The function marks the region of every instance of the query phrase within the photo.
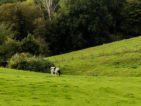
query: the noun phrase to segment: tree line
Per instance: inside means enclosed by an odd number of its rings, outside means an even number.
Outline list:
[[[12,56],[16,53],[20,53],[27,52],[34,55],[40,55],[47,56],[59,54],[98,45],[109,42],[141,35],[141,0],[1,0],[0,3],[0,61],[7,61]]]

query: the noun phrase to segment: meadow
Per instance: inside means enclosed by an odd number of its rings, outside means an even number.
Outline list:
[[[141,106],[141,78],[139,77],[100,77],[84,76],[80,76],[64,75],[60,77],[52,77],[50,74],[38,73],[33,72],[16,70],[0,68],[0,106]]]
[[[141,106],[141,35],[141,10],[141,0],[0,0],[0,106]],[[49,74],[50,68],[53,64],[57,67],[59,67],[61,72],[61,76],[53,76]],[[104,44],[107,42],[114,42],[112,43]]]
[[[65,74],[78,75],[99,76],[129,76],[127,77],[133,76],[131,77],[141,76],[141,37],[134,37],[136,38],[126,39],[124,40],[111,43],[89,48],[64,54],[46,58],[53,62],[63,70],[61,71]]]
[[[141,41],[141,37],[136,37],[138,38],[127,39],[118,42],[114,42],[109,44],[104,44],[101,46],[94,47],[61,55],[46,58],[55,63],[55,65],[60,67],[62,72],[61,77],[54,77],[47,73],[39,73],[28,71],[10,69],[4,68],[0,68],[0,106],[141,106],[141,47],[140,43]]]

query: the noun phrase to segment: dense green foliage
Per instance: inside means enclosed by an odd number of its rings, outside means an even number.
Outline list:
[[[136,0],[135,2],[133,1],[128,4],[125,9],[126,12],[124,18],[125,16],[125,19],[122,27],[124,27],[123,30],[127,31],[124,33],[130,37],[135,36],[139,34],[140,34],[141,28],[141,17],[140,19],[141,15],[141,0]]]
[[[26,70],[38,72],[43,72],[47,73],[48,72],[49,74],[50,70],[50,67],[54,65],[53,64],[47,60],[44,59],[40,57],[31,56],[30,54],[26,53],[23,53],[19,54],[15,54],[14,57],[13,55],[9,61],[8,66],[11,68],[22,70]]]
[[[79,76],[71,76],[51,77],[49,74],[37,73],[20,71],[16,70],[4,69],[0,68],[0,105],[3,106],[20,106],[18,105],[27,106],[140,106],[141,104],[141,78],[139,77],[101,77]]]
[[[49,0],[33,0],[0,0],[0,66],[11,68],[15,68],[13,69],[0,68],[0,106],[20,106],[18,105],[27,106],[141,106],[141,78],[137,76],[141,76],[141,37],[134,38],[108,44],[104,44],[110,42],[141,35],[141,0]],[[48,74],[50,67],[55,65],[60,68],[62,74],[70,74],[68,75],[63,75],[59,77],[52,77]],[[83,50],[77,51],[65,54],[62,54],[79,49],[85,49]],[[51,56],[51,55],[57,55],[55,56],[44,58],[44,56]],[[84,76],[72,76],[70,75],[82,75]],[[45,72],[43,73],[35,73],[34,72]],[[99,45],[103,44],[102,46],[97,46],[95,45]],[[35,71],[33,72],[27,72],[28,71]],[[13,70],[18,69],[20,70]],[[127,76],[129,77],[122,77]]]
[[[69,53],[61,55],[50,57],[49,60],[53,62],[57,66],[59,66],[62,70],[64,74],[79,75],[101,76],[141,76],[141,47],[140,43],[141,41],[141,37],[131,38],[133,39],[124,40],[108,44],[105,44],[101,46],[93,47],[78,51],[76,51]]]
[[[0,4],[7,3],[12,3],[17,1],[19,0],[0,0]]]
[[[55,0],[51,6],[49,11],[46,6],[42,0],[1,0],[0,9],[0,49],[1,47],[0,56],[0,61],[8,61],[10,57],[16,53],[28,52],[34,55],[43,55],[45,56],[59,54],[71,51],[85,48],[113,41],[131,37],[137,36],[141,34],[141,0]],[[55,5],[55,9],[53,8]]]
[[[17,52],[19,48],[19,43],[16,41],[12,39],[13,34],[10,27],[8,25],[2,24],[0,26],[0,64],[7,61],[8,57],[9,58]]]
[[[141,1],[140,0],[129,2],[131,1],[121,0],[60,0],[60,7],[56,13],[54,17],[51,33],[48,34],[51,36],[51,41],[49,38],[48,42],[51,42],[52,45],[50,45],[52,50],[52,52],[56,54],[73,50],[85,48],[91,46],[97,45],[125,38],[136,36],[141,34],[140,25],[140,10],[141,12],[140,5]],[[53,40],[56,39],[58,40]]]

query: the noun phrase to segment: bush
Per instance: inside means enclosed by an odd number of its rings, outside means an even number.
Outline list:
[[[28,53],[19,53],[21,54],[15,53],[17,54],[13,55],[9,61],[8,66],[11,68],[17,68],[18,64],[22,61],[26,60],[32,56]]]
[[[18,52],[20,46],[19,42],[17,42],[12,39],[8,38],[6,42],[5,40],[5,43],[2,45],[0,45],[0,66],[6,67],[7,65],[7,60],[13,56],[14,54]]]
[[[10,38],[8,38],[6,42],[5,40],[5,45],[4,43],[3,48],[5,48],[5,52],[4,56],[6,56],[6,60],[7,60],[13,56],[14,54],[19,52],[20,50],[20,42],[17,41]]]
[[[5,57],[6,51],[6,49],[2,46],[0,44],[0,66],[4,66],[3,63],[4,62],[6,61],[6,55]]]
[[[38,72],[49,72],[51,66],[54,66],[54,64],[45,59],[41,57],[39,57],[33,56],[27,53],[23,53],[19,54],[15,54],[10,60],[9,63],[9,67],[12,68],[23,70],[28,70]]]

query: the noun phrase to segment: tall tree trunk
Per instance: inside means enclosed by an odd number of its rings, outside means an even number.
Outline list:
[[[44,10],[45,11],[47,12],[49,20],[52,20],[52,17],[55,11],[58,4],[58,3],[53,0],[35,0],[35,2],[41,6]]]

